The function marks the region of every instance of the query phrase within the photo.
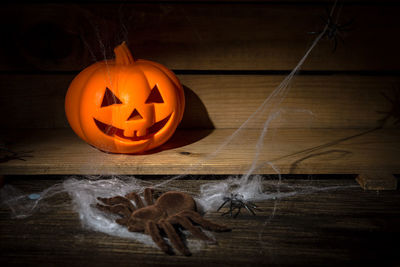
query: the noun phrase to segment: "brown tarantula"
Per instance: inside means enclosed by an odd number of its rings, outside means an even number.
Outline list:
[[[189,249],[185,246],[178,233],[176,227],[185,228],[197,238],[208,241],[212,241],[201,229],[193,224],[197,224],[206,229],[219,232],[231,230],[225,226],[213,223],[203,218],[200,214],[196,212],[196,204],[193,198],[188,194],[182,192],[172,191],[164,193],[153,204],[153,190],[147,187],[144,191],[144,198],[147,205],[146,207],[138,194],[133,191],[125,196],[117,196],[109,198],[97,198],[105,205],[99,204],[96,205],[98,209],[120,215],[122,217],[115,220],[120,225],[127,226],[129,231],[134,232],[143,232],[149,235],[161,250],[170,255],[172,251],[163,238],[162,234],[166,235],[174,247],[184,255],[188,256],[191,255]]]

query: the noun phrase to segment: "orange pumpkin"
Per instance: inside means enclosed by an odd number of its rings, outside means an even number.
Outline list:
[[[70,125],[77,135],[85,141],[101,150],[116,153],[137,153],[152,149],[166,142],[173,134],[182,118],[185,103],[182,85],[172,71],[158,63],[145,60],[134,60],[125,42],[114,48],[115,60],[102,61],[89,66],[76,76],[70,85],[66,95],[65,104],[66,115]]]

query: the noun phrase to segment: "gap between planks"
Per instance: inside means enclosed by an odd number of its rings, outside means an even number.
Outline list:
[[[397,180],[395,176],[389,173],[378,173],[374,172],[376,173],[367,173],[359,174],[356,178],[356,180],[364,190],[378,190],[376,191],[385,190],[397,190]]]

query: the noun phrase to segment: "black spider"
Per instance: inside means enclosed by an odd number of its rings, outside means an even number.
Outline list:
[[[229,203],[229,209],[227,212],[220,214],[223,216],[229,214],[231,217],[236,218],[239,214],[242,208],[244,208],[250,213],[254,216],[256,215],[254,211],[259,210],[255,204],[251,202],[244,199],[243,195],[237,193],[235,194],[231,193],[230,197],[226,196],[223,199],[224,202],[222,204],[217,210],[218,211],[222,208],[228,203]],[[236,210],[238,211],[234,214],[232,213]]]
[[[329,40],[334,42],[334,47],[332,51],[333,54],[336,50],[338,41],[339,38],[343,43],[344,41],[342,36],[343,32],[351,30],[349,26],[353,23],[353,19],[352,19],[347,22],[343,24],[336,23],[332,17],[332,13],[331,15],[327,10],[327,14],[326,17],[320,17],[323,21],[325,26],[323,30],[316,32],[308,32],[311,34],[319,34],[323,33],[323,34],[322,38],[326,37]]]

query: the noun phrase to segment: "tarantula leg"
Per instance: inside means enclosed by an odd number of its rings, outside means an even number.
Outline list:
[[[128,228],[128,231],[133,232],[144,232],[144,230],[146,231],[147,227],[146,229],[142,229],[144,228],[140,226],[130,225],[130,223],[128,219],[126,226],[127,224]]]
[[[179,236],[176,232],[175,228],[168,222],[164,221],[163,221],[159,223],[159,224],[166,234],[170,241],[176,249],[184,255],[186,256],[190,256],[191,254],[190,252],[184,244]]]
[[[183,216],[174,216],[167,220],[171,223],[174,224],[178,224],[180,225],[192,233],[193,235],[194,236],[200,239],[208,241],[215,241],[210,238],[200,229],[192,224],[190,220]]]
[[[130,217],[131,211],[126,206],[122,204],[118,204],[113,206],[105,206],[97,203],[96,206],[99,210],[108,212],[124,216],[125,218],[129,218]]]
[[[187,217],[196,223],[200,225],[204,228],[208,230],[217,231],[217,232],[230,231],[231,229],[223,225],[216,224],[205,219],[200,215],[197,213],[193,211],[185,211],[179,214],[179,215]]]
[[[168,254],[171,252],[169,247],[162,237],[156,224],[154,221],[148,221],[146,224],[145,228],[145,232],[150,235],[152,239],[160,249],[164,252]],[[129,227],[128,231],[130,229]]]
[[[147,204],[148,205],[153,205],[153,189],[151,188],[145,188],[144,193],[144,197]]]
[[[131,201],[124,197],[120,196],[116,196],[114,197],[108,198],[104,198],[98,197],[97,199],[107,205],[113,206],[116,205],[121,204],[127,206],[130,211],[132,212],[136,210],[136,209],[132,203],[131,202]]]
[[[133,192],[126,194],[125,196],[127,199],[132,200],[135,202],[137,208],[143,208],[144,206],[144,204],[142,200],[137,193]]]

